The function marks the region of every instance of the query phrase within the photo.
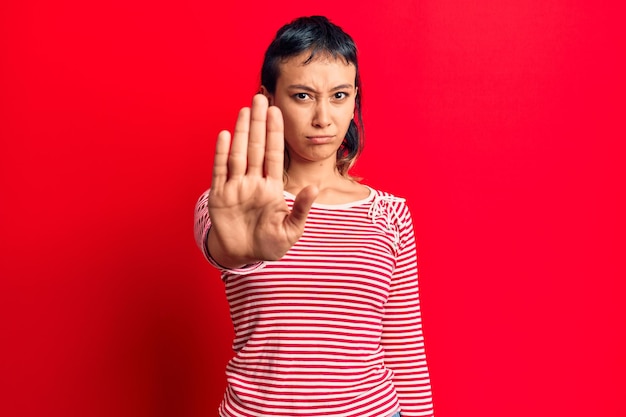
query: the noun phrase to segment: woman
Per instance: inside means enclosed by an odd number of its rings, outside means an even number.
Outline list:
[[[207,259],[221,271],[235,331],[234,356],[226,368],[228,386],[219,411],[222,417],[259,416],[341,416],[350,417],[431,416],[433,412],[429,376],[425,358],[418,293],[415,241],[410,213],[404,200],[361,184],[347,173],[361,151],[363,140],[360,103],[360,85],[356,48],[352,38],[322,16],[297,19],[280,29],[266,53],[261,75],[261,93],[254,97],[251,108],[241,109],[232,138],[228,131],[220,132],[217,141],[211,189],[202,195],[196,207],[196,238]]]

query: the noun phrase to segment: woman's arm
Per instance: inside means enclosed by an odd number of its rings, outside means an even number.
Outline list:
[[[394,372],[393,381],[399,397],[403,417],[418,417],[433,416],[433,405],[431,387],[424,346],[418,286],[416,247],[414,234],[410,212],[405,204],[401,204],[398,208],[400,235],[400,245],[395,270],[392,277],[389,298],[385,306],[385,316],[383,320],[383,328],[382,343],[385,350],[385,365]]]
[[[267,98],[262,95],[255,95],[251,108],[244,108],[240,111],[232,138],[228,131],[222,131],[218,136],[215,154],[211,190],[206,200],[206,209],[211,222],[202,235],[202,249],[220,265],[227,268],[236,268],[259,261],[280,259],[301,236],[309,210],[317,194],[315,187],[304,188],[298,195],[291,212],[284,199],[283,190],[284,130],[282,116],[278,107],[268,107]]]

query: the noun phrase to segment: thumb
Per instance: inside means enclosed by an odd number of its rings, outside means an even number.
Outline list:
[[[303,230],[308,214],[313,203],[319,194],[319,189],[315,186],[311,185],[302,189],[296,196],[292,210],[286,220],[301,230]]]

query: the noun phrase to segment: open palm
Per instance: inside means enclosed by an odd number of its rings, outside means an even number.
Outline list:
[[[277,107],[270,107],[266,97],[260,94],[253,97],[252,108],[242,108],[239,114],[232,139],[229,131],[222,131],[218,136],[214,161],[212,184],[208,203],[212,225],[209,235],[208,247],[210,252],[217,262],[228,267],[235,267],[258,261],[279,259],[295,244],[302,234],[309,210],[318,192],[314,187],[306,187],[297,196],[291,212],[284,199],[283,190],[284,130],[282,114]]]

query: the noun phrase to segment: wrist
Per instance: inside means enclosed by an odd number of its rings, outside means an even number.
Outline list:
[[[246,257],[230,253],[224,249],[225,245],[221,243],[217,233],[212,226],[208,232],[206,243],[206,252],[208,256],[216,265],[222,269],[239,269],[251,264],[258,262],[259,261]]]

